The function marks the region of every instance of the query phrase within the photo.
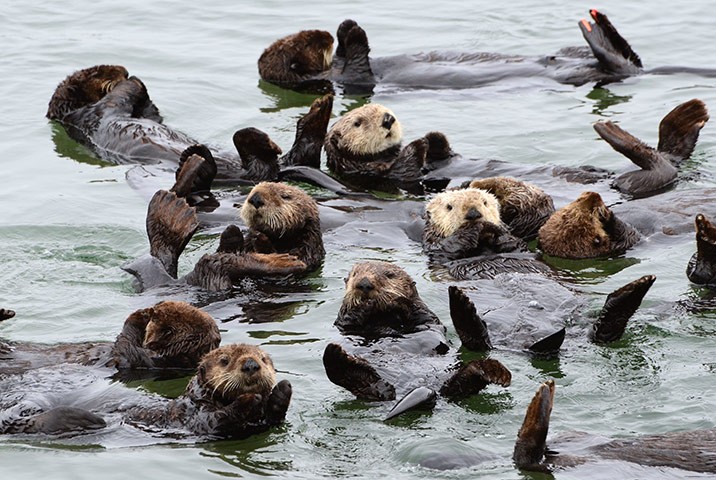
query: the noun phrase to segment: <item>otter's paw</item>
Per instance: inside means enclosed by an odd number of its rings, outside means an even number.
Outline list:
[[[345,388],[361,399],[382,401],[395,399],[395,388],[390,384],[382,379],[373,367],[364,360],[348,354],[339,344],[331,343],[326,347],[323,357],[323,361],[327,376],[334,383]]]
[[[284,274],[288,274],[299,273],[305,271],[307,267],[305,263],[295,256],[290,254],[282,254],[275,253],[271,254],[253,254],[255,258],[266,265],[267,273]]]
[[[267,403],[266,412],[267,423],[273,425],[281,423],[285,418],[286,413],[289,406],[292,395],[292,386],[288,380],[283,380],[274,386]]]
[[[474,360],[466,365],[461,366],[457,372],[444,384],[440,391],[443,396],[454,398],[474,394],[479,392],[489,384],[496,384],[506,387],[510,385],[511,381],[511,372],[502,364],[498,361],[493,359],[486,359],[482,360]]]

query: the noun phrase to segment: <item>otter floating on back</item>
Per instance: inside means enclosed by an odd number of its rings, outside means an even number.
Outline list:
[[[716,70],[681,67],[663,67],[645,71],[640,58],[603,13],[593,9],[589,12],[593,21],[581,20],[578,25],[589,47],[575,47],[562,49],[554,55],[535,57],[489,53],[476,53],[436,51],[419,54],[369,58],[370,49],[365,31],[352,20],[345,20],[337,29],[338,46],[332,56],[333,38],[327,31],[307,30],[279,39],[267,48],[258,60],[259,73],[262,79],[280,86],[300,91],[321,92],[332,91],[333,82],[341,86],[346,93],[371,93],[376,85],[390,85],[405,88],[444,89],[472,88],[501,81],[507,78],[532,77],[546,77],[565,84],[581,85],[590,82],[609,83],[646,72],[659,74],[685,72],[712,77],[716,75]]]

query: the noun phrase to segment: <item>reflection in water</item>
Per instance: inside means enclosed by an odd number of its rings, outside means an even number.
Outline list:
[[[612,106],[627,102],[633,97],[630,95],[616,95],[606,88],[597,86],[589,92],[586,96],[589,100],[594,100],[592,111],[593,114],[606,117],[612,116],[610,114],[604,112]]]
[[[564,378],[565,376],[560,367],[560,358],[556,356],[549,358],[537,356],[532,356],[530,364],[539,371],[541,375],[547,378]]]
[[[62,125],[57,122],[51,122],[52,136],[53,143],[55,144],[55,151],[59,156],[69,158],[78,162],[92,165],[103,166],[114,166],[112,163],[103,161],[96,156],[86,147],[69,137]]]
[[[238,469],[241,473],[234,471],[224,472],[212,469],[212,473],[228,477],[243,477],[243,473],[265,476],[275,475],[279,471],[290,471],[294,469],[291,460],[270,460],[262,458],[262,454],[267,453],[267,459],[277,446],[285,442],[284,436],[287,430],[285,425],[273,429],[268,432],[257,434],[243,440],[212,442],[203,444],[204,451],[200,454],[210,458],[217,458]]]
[[[583,284],[594,284],[615,274],[627,268],[640,263],[641,259],[630,257],[602,258],[592,259],[571,259],[542,255],[541,259],[554,269],[560,271],[562,280]]]
[[[310,107],[313,101],[321,95],[300,93],[290,90],[282,88],[259,79],[258,86],[261,90],[272,102],[274,106],[260,108],[260,112],[269,113],[278,112],[285,109],[302,107]]]

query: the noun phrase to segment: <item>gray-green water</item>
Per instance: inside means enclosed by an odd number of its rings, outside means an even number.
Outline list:
[[[157,301],[155,296],[134,294],[129,277],[118,265],[147,251],[144,221],[148,196],[129,187],[124,177],[129,167],[105,166],[43,117],[55,85],[75,69],[102,63],[122,64],[145,82],[166,123],[205,142],[228,146],[233,131],[246,125],[261,128],[286,149],[292,141],[296,121],[313,99],[260,84],[255,63],[263,48],[279,37],[306,27],[333,31],[343,18],[354,18],[367,30],[375,56],[435,49],[479,50],[537,55],[584,43],[575,23],[594,7],[606,12],[648,66],[679,65],[716,67],[714,30],[708,2],[645,2],[628,6],[623,2],[453,2],[252,2],[23,2],[9,0],[0,13],[2,52],[0,159],[0,306],[17,310],[17,318],[0,326],[0,337],[18,341],[57,342],[114,339],[129,312]],[[645,273],[659,276],[622,342],[608,348],[572,341],[558,362],[531,361],[521,354],[495,353],[513,372],[513,385],[506,389],[490,387],[485,394],[457,403],[439,402],[434,414],[413,416],[389,425],[380,421],[388,406],[360,403],[327,380],[320,360],[342,297],[343,279],[352,263],[368,257],[395,261],[412,273],[426,302],[449,324],[446,290],[451,281],[430,271],[418,245],[378,239],[347,249],[328,231],[326,261],[320,275],[305,282],[314,290],[278,313],[276,323],[248,324],[239,301],[224,301],[206,308],[221,324],[224,343],[247,341],[262,344],[271,354],[281,374],[294,384],[294,398],[284,427],[247,440],[194,445],[153,445],[122,430],[92,438],[90,447],[77,440],[0,439],[1,478],[198,478],[274,476],[297,478],[333,477],[394,478],[523,478],[511,463],[512,446],[526,407],[538,383],[552,377],[558,384],[551,431],[583,430],[607,436],[628,436],[716,426],[716,313],[673,314],[655,306],[697,293],[684,276],[684,267],[694,249],[693,234],[683,235],[664,245],[645,242],[627,256],[638,261],[612,275],[599,274],[602,264],[586,262],[573,267],[589,292],[605,293]],[[654,145],[659,119],[677,104],[697,96],[716,109],[715,81],[688,75],[645,75],[600,89],[567,86],[531,79],[471,90],[398,92],[378,89],[371,101],[388,105],[401,120],[407,140],[437,129],[447,134],[455,150],[467,156],[533,164],[596,165],[624,172],[628,162],[597,138],[590,124],[608,117]],[[555,475],[559,478],[675,478],[674,472],[604,462]],[[679,188],[715,186],[716,126],[707,123],[689,167],[701,173],[698,181]],[[415,465],[413,459],[449,449],[473,451],[486,459],[479,466],[441,473]],[[215,236],[205,236],[191,244],[182,264],[184,269],[215,244]],[[337,117],[361,100],[337,97],[333,115]],[[174,392],[175,386],[148,385],[143,388]]]

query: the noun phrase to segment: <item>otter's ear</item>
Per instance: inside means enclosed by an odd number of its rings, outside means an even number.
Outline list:
[[[206,381],[206,368],[204,365],[200,365],[197,372],[197,376],[200,384],[204,384]]]

